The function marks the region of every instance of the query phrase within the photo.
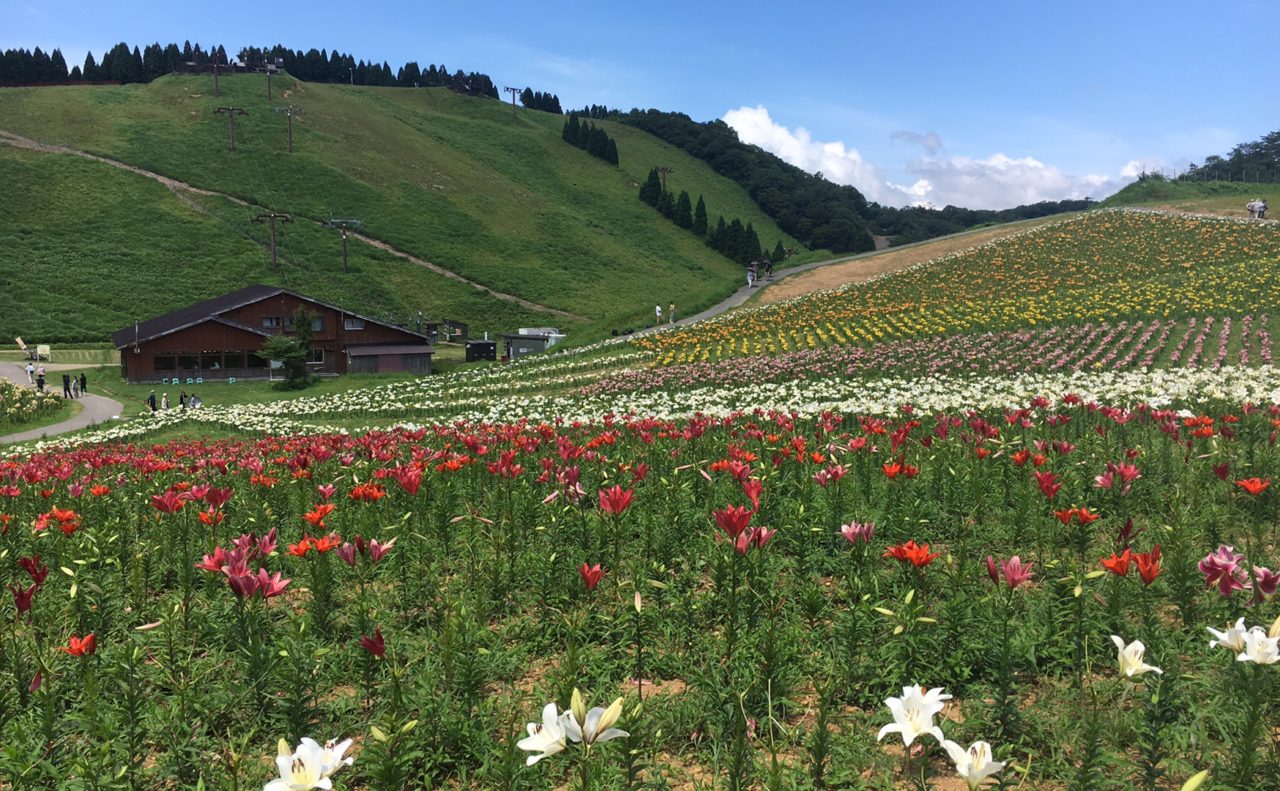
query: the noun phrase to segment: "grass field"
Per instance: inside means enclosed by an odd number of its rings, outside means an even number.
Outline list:
[[[1264,198],[1271,207],[1280,206],[1280,185],[1225,182],[1181,182],[1147,180],[1131,184],[1101,203],[1107,207],[1130,206],[1146,206],[1248,219],[1246,205],[1251,199]],[[1275,217],[1274,208],[1269,216]]]
[[[275,79],[276,101],[267,102],[263,77],[225,78],[222,97],[212,97],[207,79],[175,76],[144,85],[6,90],[0,93],[0,128],[32,139],[89,151],[296,217],[278,241],[283,268],[274,274],[267,265],[267,226],[250,222],[252,211],[221,198],[179,196],[146,178],[62,155],[16,152],[0,146],[0,175],[32,197],[0,208],[0,238],[15,254],[0,275],[27,290],[18,310],[0,319],[0,330],[55,340],[97,340],[142,312],[149,315],[223,292],[229,283],[276,282],[377,312],[468,320],[482,329],[502,330],[526,322],[593,331],[643,322],[656,302],[676,301],[683,311],[708,306],[736,288],[740,269],[635,199],[639,184],[655,163],[674,167],[670,188],[704,195],[713,222],[719,214],[753,222],[764,244],[800,245],[780,232],[737,185],[714,174],[705,164],[635,129],[603,122],[621,149],[621,167],[608,166],[560,140],[562,117],[522,110],[515,121],[503,103],[457,96],[448,91],[357,88]],[[580,323],[520,309],[356,242],[352,244],[352,274],[341,275],[338,236],[318,224],[332,217],[359,217],[367,234],[492,288],[588,318]],[[227,152],[225,123],[212,110],[230,104],[250,113],[237,119],[237,152]],[[287,102],[306,109],[294,126],[295,154],[286,154],[284,117],[270,110]],[[79,318],[42,319],[71,305],[84,306]]]

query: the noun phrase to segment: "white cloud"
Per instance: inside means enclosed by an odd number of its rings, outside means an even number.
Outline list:
[[[816,141],[804,127],[793,130],[774,122],[765,106],[727,111],[723,118],[746,144],[754,144],[811,173],[820,171],[827,180],[855,186],[871,200],[887,205],[959,206],[976,209],[1001,209],[1038,201],[1106,197],[1137,177],[1141,171],[1161,168],[1160,160],[1133,160],[1118,174],[1071,174],[1031,156],[1016,158],[998,152],[984,159],[946,155],[939,134],[899,130],[893,132],[890,139],[921,147],[925,155],[904,163],[900,169],[913,180],[909,187],[891,182],[882,168],[863,159],[858,150],[838,141]]]

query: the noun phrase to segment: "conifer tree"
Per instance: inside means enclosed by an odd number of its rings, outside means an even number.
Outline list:
[[[657,167],[651,168],[651,170],[645,182],[640,189],[639,197],[643,202],[656,207],[662,192],[661,182]]]
[[[82,72],[84,80],[100,80],[101,78],[99,71],[99,67],[92,52],[87,52]]]
[[[613,138],[608,138],[606,150],[604,158],[606,162],[615,165],[619,165],[619,157],[616,142]]]
[[[720,252],[724,252],[727,233],[727,228],[724,216],[720,214],[716,227],[709,235],[707,241],[708,245]]]
[[[780,238],[776,244],[772,254],[771,259],[774,264],[778,264],[785,260],[786,256],[786,251]]]
[[[670,191],[662,191],[658,201],[657,207],[660,213],[669,219],[673,219],[675,212],[675,201]]]
[[[708,229],[708,219],[704,200],[700,194],[694,211],[692,225],[692,231],[699,236],[705,236]]]
[[[742,234],[742,246],[740,256],[745,262],[761,259],[761,247],[758,236],[753,227],[749,221]]]
[[[571,114],[569,118],[565,123],[562,133],[562,139],[566,142],[576,145],[579,134],[579,120],[577,114]]]
[[[691,229],[693,222],[690,197],[687,191],[682,190],[676,202],[674,213],[674,221],[680,227],[686,229]]]

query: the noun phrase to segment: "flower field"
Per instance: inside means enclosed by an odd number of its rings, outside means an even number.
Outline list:
[[[57,411],[64,401],[60,397],[51,392],[40,393],[32,388],[14,385],[6,380],[0,378],[0,431],[18,427]]]
[[[700,362],[750,354],[775,354],[838,345],[863,345],[928,336],[1021,329],[1070,324],[1182,318],[1199,315],[1236,315],[1277,308],[1276,262],[1280,259],[1280,228],[1239,221],[1190,216],[1174,217],[1134,211],[1097,212],[1015,235],[864,284],[810,295],[754,310],[742,311],[637,340],[638,347],[657,353],[659,364]]]
[[[1280,767],[1280,558],[1276,551],[1280,371],[1273,357],[1277,231],[1248,223],[1101,211],[859,286],[636,339],[440,377],[255,405],[212,405],[19,448],[0,460],[0,581],[8,627],[0,637],[0,785],[3,789],[809,789],[1270,789]],[[157,442],[166,431],[234,438]]]
[[[1206,768],[1223,788],[1257,787],[1274,766],[1276,569],[1273,479],[1280,410],[1219,402],[1205,414],[1112,407],[1070,396],[984,413],[902,411],[891,417],[757,413],[685,420],[607,419],[594,425],[460,425],[425,430],[144,446],[84,447],[3,464],[3,575],[11,599],[0,667],[5,683],[0,773],[14,787],[254,787],[276,776],[275,742],[353,738],[354,764],[329,764],[340,787],[377,789],[457,784],[488,788],[553,788],[570,780],[602,788],[681,786],[695,779],[728,787],[892,787],[910,777],[945,778],[971,743],[985,741],[1006,782],[1041,787],[1170,788]],[[556,738],[521,739],[549,700],[571,714],[575,688],[603,707]],[[300,745],[283,765],[317,765],[324,748]],[[621,696],[611,715],[625,735],[604,738],[604,705]],[[526,748],[548,756],[526,768]]]

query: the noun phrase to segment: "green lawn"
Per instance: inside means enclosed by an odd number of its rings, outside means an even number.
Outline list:
[[[1251,199],[1264,198],[1270,206],[1269,218],[1275,218],[1280,207],[1280,184],[1262,184],[1231,182],[1194,182],[1146,180],[1129,185],[1103,202],[1102,206],[1156,206],[1196,213],[1207,213],[1244,218],[1248,217],[1246,205]]]
[[[752,222],[764,245],[800,246],[765,216],[738,185],[713,173],[704,163],[634,128],[599,121],[618,142],[621,166],[607,165],[559,139],[563,117],[521,109],[515,122],[503,102],[457,96],[444,89],[379,89],[276,80],[277,101],[267,103],[262,76],[240,75],[223,80],[223,97],[212,97],[207,78],[170,76],[147,85],[17,89],[0,92],[0,126],[19,135],[88,150],[295,216],[278,241],[282,271],[269,271],[265,225],[251,222],[253,211],[224,199],[178,196],[154,181],[97,162],[0,148],[0,177],[30,198],[0,207],[0,239],[13,254],[0,264],[0,276],[18,285],[19,309],[0,317],[0,333],[39,336],[43,341],[96,340],[141,315],[154,315],[253,281],[278,283],[369,312],[465,319],[476,329],[505,330],[531,323],[605,335],[612,326],[641,326],[655,303],[677,302],[685,313],[710,305],[736,288],[741,269],[637,200],[636,192],[651,166],[672,166],[669,187],[704,196],[713,222],[719,214]],[[333,217],[360,217],[368,234],[495,289],[586,317],[585,323],[519,308],[357,242],[352,244],[352,273],[341,273],[339,237],[318,223]],[[284,116],[270,111],[285,101],[306,108],[294,129],[295,154],[285,153]],[[230,104],[250,111],[237,120],[237,152],[226,151],[226,126],[212,109]]]

